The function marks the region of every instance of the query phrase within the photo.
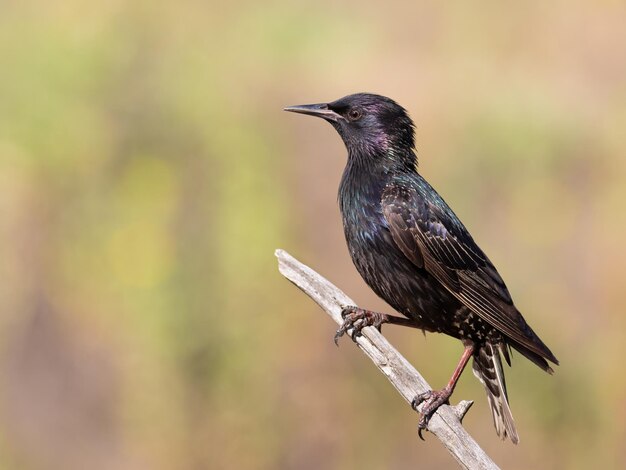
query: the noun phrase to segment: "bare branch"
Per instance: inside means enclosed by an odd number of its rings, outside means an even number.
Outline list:
[[[430,386],[411,364],[374,328],[367,326],[356,340],[359,347],[376,365],[409,404],[417,394],[430,390]],[[429,423],[428,430],[438,438],[464,469],[499,469],[461,425],[461,420],[473,402],[463,401],[454,407],[444,405],[434,414]],[[274,252],[279,261],[279,272],[302,290],[327,312],[337,324],[342,324],[341,312],[344,306],[355,306],[356,304],[340,290],[319,274],[298,261],[286,252],[280,249]]]

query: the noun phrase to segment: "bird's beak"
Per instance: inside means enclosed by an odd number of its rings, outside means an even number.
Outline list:
[[[343,118],[341,115],[330,109],[326,103],[320,104],[301,105],[291,106],[284,108],[285,111],[298,113],[320,117],[326,120],[336,122]]]

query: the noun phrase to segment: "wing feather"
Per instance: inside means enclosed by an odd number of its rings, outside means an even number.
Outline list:
[[[436,197],[433,202],[419,194],[417,189],[398,184],[387,186],[382,197],[382,209],[394,241],[405,255],[417,266],[426,270],[460,301],[487,322],[511,339],[543,357],[556,362],[556,358],[532,331],[514,305],[504,282],[493,265],[482,251],[475,243],[465,228],[441,198]]]

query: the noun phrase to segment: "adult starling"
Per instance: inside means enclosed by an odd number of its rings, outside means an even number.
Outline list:
[[[504,440],[507,436],[516,444],[519,440],[508,402],[501,356],[510,364],[510,348],[516,350],[547,372],[553,372],[547,361],[558,364],[556,357],[534,332],[516,308],[504,282],[493,265],[446,202],[417,171],[417,160],[414,150],[414,125],[405,110],[391,99],[378,95],[361,93],[347,96],[331,103],[291,106],[284,110],[323,118],[337,130],[347,148],[348,158],[339,189],[339,201],[345,236],[352,259],[358,271],[373,291],[406,318],[371,311],[352,306],[344,307],[342,314],[344,322],[335,335],[335,342],[351,327],[357,335],[364,326],[379,327],[384,323],[413,327],[426,331],[443,333],[462,340],[464,352],[447,386],[415,397],[413,407],[425,402],[419,424],[420,434],[437,408],[447,403],[469,358],[473,357],[473,373],[485,386],[497,434]]]

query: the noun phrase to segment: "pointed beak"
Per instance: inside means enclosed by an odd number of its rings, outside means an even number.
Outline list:
[[[330,109],[326,103],[321,104],[299,105],[286,107],[284,110],[285,111],[303,114],[320,117],[326,120],[336,122],[341,119],[344,119],[341,115]]]

